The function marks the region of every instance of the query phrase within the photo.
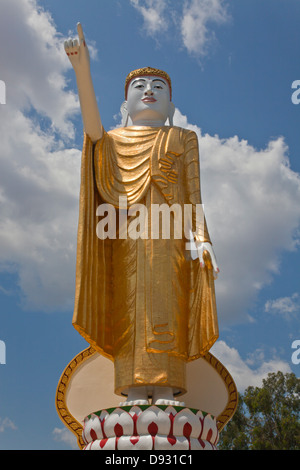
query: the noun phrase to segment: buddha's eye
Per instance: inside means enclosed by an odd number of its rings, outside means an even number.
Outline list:
[[[155,85],[154,88],[161,89],[162,89],[164,88],[160,85]]]
[[[140,89],[144,88],[144,85],[142,84],[138,84],[140,85],[136,85],[135,88],[139,88]]]

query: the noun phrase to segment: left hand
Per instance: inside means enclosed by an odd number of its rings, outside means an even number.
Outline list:
[[[201,267],[205,266],[204,256],[203,258],[204,251],[207,251],[210,256],[211,261],[213,268],[214,274],[214,278],[217,279],[219,271],[220,271],[217,262],[215,254],[211,244],[208,242],[199,242],[201,243],[196,243],[198,255]]]

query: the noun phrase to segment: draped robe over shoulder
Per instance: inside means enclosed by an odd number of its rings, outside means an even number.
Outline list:
[[[218,337],[218,327],[212,265],[207,254],[205,267],[201,268],[198,259],[193,260],[186,249],[186,237],[176,238],[172,224],[170,237],[164,238],[159,226],[159,237],[153,237],[153,205],[179,205],[182,209],[186,203],[192,206],[190,225],[198,241],[210,241],[205,220],[202,228],[196,226],[196,206],[201,204],[198,141],[195,132],[176,127],[165,127],[158,128],[133,126],[106,132],[95,146],[85,134],[82,158],[76,277],[76,287],[73,325],[88,342],[101,354],[114,361],[115,373],[115,393],[126,394],[129,386],[148,385],[172,386],[177,393],[185,393],[185,363],[198,358],[209,350]],[[119,225],[120,198],[126,198],[128,208],[141,203],[146,209],[147,236],[138,238],[124,237],[124,228]],[[116,238],[100,239],[97,235],[97,207],[103,203],[112,205],[116,212]],[[127,214],[126,230],[137,216]]]

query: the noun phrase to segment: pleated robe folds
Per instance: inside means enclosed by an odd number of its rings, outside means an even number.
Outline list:
[[[209,350],[218,337],[218,328],[213,273],[208,255],[205,268],[200,268],[199,259],[192,260],[184,236],[176,239],[172,223],[170,237],[163,239],[161,226],[158,237],[153,235],[153,204],[171,206],[177,203],[183,210],[184,204],[190,204],[192,208],[190,224],[198,241],[210,241],[205,221],[202,228],[196,226],[196,205],[201,204],[198,141],[195,133],[178,127],[167,127],[157,128],[135,126],[106,132],[95,146],[85,134],[82,158],[76,277],[76,287],[73,325],[86,340],[101,354],[114,361],[115,377],[115,394],[126,394],[129,386],[156,385],[173,387],[177,394],[185,393],[185,363],[198,358]],[[127,209],[141,203],[145,209],[147,233],[143,237],[124,236],[124,224],[120,225],[120,214],[127,214],[126,209],[119,209],[120,200],[127,200]],[[114,238],[100,239],[97,233],[97,208],[104,203],[114,206],[116,217],[116,233]],[[137,216],[129,213],[125,225],[127,231]]]

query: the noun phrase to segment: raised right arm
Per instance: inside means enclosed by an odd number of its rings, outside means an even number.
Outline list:
[[[74,69],[76,76],[77,85],[84,130],[94,143],[101,138],[103,134],[103,128],[98,107],[93,84],[91,74],[89,53],[84,36],[81,24],[79,22],[77,26],[79,41],[70,39],[64,43],[65,50]]]

